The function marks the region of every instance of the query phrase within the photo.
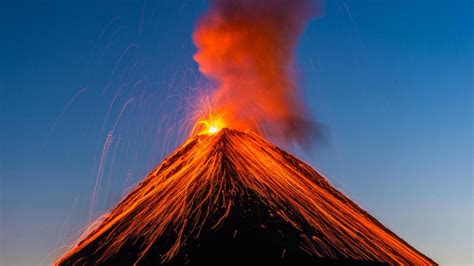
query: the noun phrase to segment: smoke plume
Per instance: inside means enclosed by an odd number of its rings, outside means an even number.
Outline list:
[[[217,82],[218,87],[210,99],[215,113],[220,113],[230,127],[241,129],[250,129],[279,137],[303,139],[311,128],[311,124],[307,119],[308,113],[307,109],[299,98],[294,66],[295,49],[298,39],[306,24],[315,14],[315,5],[313,1],[299,0],[279,0],[265,1],[243,0],[216,0],[211,2],[211,6],[207,12],[199,21],[193,34],[193,40],[197,48],[194,58],[199,65],[199,70],[209,78]]]

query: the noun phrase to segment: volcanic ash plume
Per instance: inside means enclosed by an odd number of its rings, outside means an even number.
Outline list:
[[[307,110],[299,99],[293,64],[295,48],[298,38],[309,19],[315,15],[315,2],[304,0],[279,0],[265,1],[243,0],[223,1],[217,0],[212,2],[210,9],[200,20],[193,35],[194,42],[198,49],[194,59],[198,62],[200,71],[213,80],[217,81],[218,87],[211,100],[215,112],[221,114],[227,125],[239,129],[251,129],[280,137],[301,139],[310,130],[310,124],[305,118]]]

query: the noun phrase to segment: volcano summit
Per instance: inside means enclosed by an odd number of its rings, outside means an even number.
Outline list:
[[[416,250],[330,185],[328,181],[311,167],[252,132],[243,132],[224,128],[215,134],[194,136],[188,140],[154,170],[135,188],[101,221],[97,227],[57,261],[57,265],[260,265],[436,265],[433,261]]]

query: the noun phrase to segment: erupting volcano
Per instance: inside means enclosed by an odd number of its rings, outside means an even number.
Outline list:
[[[322,176],[305,163],[267,141],[263,135],[288,140],[308,140],[311,124],[306,118],[307,108],[298,100],[293,65],[296,41],[306,23],[314,14],[312,2],[283,0],[265,1],[242,0],[222,1],[213,1],[209,11],[200,20],[192,37],[198,49],[195,57],[201,72],[218,84],[211,98],[212,113],[207,109],[198,114],[193,132],[187,141],[159,165],[90,230],[84,234],[80,241],[57,261],[56,265],[327,265],[435,265],[433,261],[416,250],[337,190]]]
[[[434,265],[435,263],[405,242],[329,184],[327,180],[306,164],[252,132],[242,132],[225,128],[213,134],[201,134],[189,139],[153,171],[108,214],[98,227],[66,254],[57,261],[57,265],[160,265],[230,265],[234,264],[253,265],[257,263],[265,265],[385,265]]]

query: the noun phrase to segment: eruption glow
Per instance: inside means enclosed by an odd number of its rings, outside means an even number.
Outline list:
[[[293,65],[296,42],[306,23],[314,14],[314,7],[311,1],[279,0],[268,1],[242,0],[215,0],[207,13],[199,22],[192,37],[198,49],[195,57],[201,72],[218,83],[218,87],[211,99],[211,112],[198,120],[189,139],[154,170],[107,214],[71,249],[58,260],[55,265],[83,265],[104,263],[110,265],[115,255],[124,254],[137,265],[145,261],[150,253],[159,254],[161,262],[170,262],[191,239],[199,239],[202,230],[218,230],[238,202],[253,196],[266,214],[277,217],[298,231],[301,242],[297,248],[314,257],[384,262],[394,265],[431,265],[436,264],[393,233],[337,190],[322,176],[308,165],[270,143],[261,137],[262,133],[301,140],[311,127],[306,119],[307,109],[299,100]],[[163,239],[169,242],[163,246]]]
[[[200,135],[203,134],[207,134],[211,135],[216,133],[223,129],[226,125],[222,117],[218,115],[212,115],[212,113],[205,118],[201,119],[200,118],[197,122],[192,131],[192,135],[196,134],[196,133]]]

